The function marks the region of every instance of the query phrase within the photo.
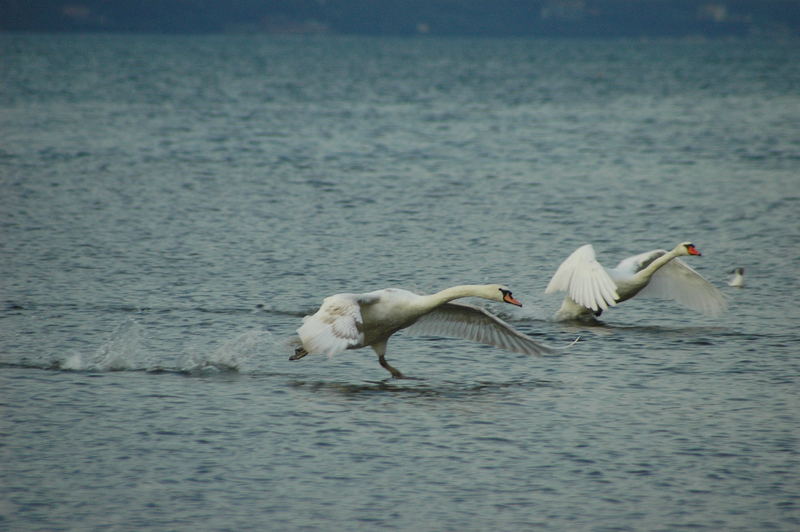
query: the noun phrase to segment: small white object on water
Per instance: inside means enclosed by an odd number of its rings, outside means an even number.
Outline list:
[[[730,280],[728,284],[732,287],[743,287],[745,283],[743,278],[744,270],[742,267],[738,267],[731,271],[733,275]]]

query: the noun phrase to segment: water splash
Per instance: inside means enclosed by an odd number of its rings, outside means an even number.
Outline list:
[[[183,371],[190,373],[215,373],[229,371],[234,371],[246,373],[251,372],[259,367],[259,361],[265,353],[273,350],[275,343],[273,334],[266,330],[252,330],[240,334],[224,343],[215,350],[207,354],[192,354],[183,366]]]
[[[266,330],[252,330],[244,332],[224,342],[216,348],[205,345],[188,349],[189,353],[175,360],[165,360],[162,355],[144,345],[144,327],[132,317],[116,327],[107,339],[94,352],[89,354],[73,350],[65,356],[48,367],[68,371],[125,371],[172,372],[203,375],[230,372],[252,373],[264,368],[265,354],[278,352],[289,352],[284,342],[277,341],[271,332]]]
[[[114,329],[109,338],[92,354],[85,356],[79,352],[73,352],[58,364],[59,369],[78,371],[118,371],[136,369],[143,369],[148,367],[141,348],[142,338],[142,327],[136,320],[129,318]]]

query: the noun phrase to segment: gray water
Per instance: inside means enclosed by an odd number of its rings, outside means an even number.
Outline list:
[[[0,304],[0,449],[0,528],[11,530],[697,530],[797,530],[800,525],[798,265],[800,254],[800,48],[797,43],[381,39],[319,38],[0,35]],[[391,381],[370,349],[289,362],[293,332],[326,295],[396,286],[429,293],[458,283],[506,282],[525,307],[486,305],[519,329],[552,346],[582,339],[561,356],[534,358],[454,339],[397,335],[390,343],[388,361],[416,380]],[[593,243],[603,264],[691,239],[704,254],[686,260],[729,296],[729,312],[718,318],[704,317],[668,301],[633,299],[605,313],[598,327],[553,322],[561,297],[542,293],[557,265],[580,244]],[[727,288],[728,270],[745,267],[746,288]]]

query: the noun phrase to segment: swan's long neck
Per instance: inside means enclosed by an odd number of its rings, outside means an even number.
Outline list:
[[[481,297],[488,300],[487,291],[485,285],[460,285],[451,287],[431,295],[422,296],[422,303],[426,306],[432,309],[444,303],[457,299],[467,297]]]
[[[673,259],[678,256],[678,252],[674,249],[665,253],[653,261],[646,267],[636,273],[635,277],[645,283],[663,266]]]

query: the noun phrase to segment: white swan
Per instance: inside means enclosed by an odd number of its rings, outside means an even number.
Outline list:
[[[538,343],[487,311],[475,306],[449,301],[465,297],[477,297],[522,306],[507,287],[495,284],[485,285],[465,285],[452,287],[431,295],[419,295],[403,289],[389,288],[362,294],[338,294],[325,298],[317,313],[304,318],[302,326],[297,331],[302,344],[289,359],[296,360],[310,353],[332,356],[345,350],[371,346],[378,356],[380,364],[395,378],[404,378],[403,374],[385,360],[388,339],[397,331],[413,326],[413,331],[422,334],[454,336],[533,356],[556,351]]]
[[[561,264],[547,286],[545,293],[566,291],[567,295],[556,315],[557,319],[568,320],[598,316],[607,308],[638,295],[668,298],[699,312],[710,315],[717,315],[724,311],[727,305],[723,294],[677,256],[702,255],[691,242],[683,242],[670,251],[655,250],[630,257],[622,261],[613,269],[606,269],[596,260],[594,248],[588,244],[577,249]]]
[[[732,278],[729,280],[728,285],[732,287],[736,287],[739,288],[744,286],[744,280],[743,276],[744,272],[744,268],[738,267],[729,272],[733,274]]]

